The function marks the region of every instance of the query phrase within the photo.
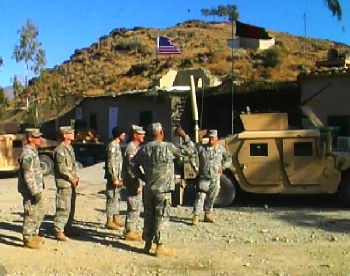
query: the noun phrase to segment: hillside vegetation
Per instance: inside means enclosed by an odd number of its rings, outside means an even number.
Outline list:
[[[55,86],[68,92],[87,95],[147,88],[153,79],[166,73],[169,68],[182,68],[202,67],[209,69],[212,74],[220,76],[231,74],[232,66],[232,50],[227,45],[227,39],[231,38],[231,27],[230,23],[212,24],[201,21],[188,21],[161,31],[155,29],[136,27],[131,30],[121,28],[112,30],[109,34],[101,37],[99,43],[95,43],[85,48],[76,50],[70,59],[55,67],[49,72],[42,73],[41,77],[46,84],[45,76],[49,73],[56,76],[49,78],[50,82],[54,82]],[[296,76],[303,70],[314,67],[315,61],[326,59],[327,51],[331,48],[337,48],[339,52],[350,49],[346,45],[325,40],[298,37],[285,33],[274,31],[269,31],[270,35],[274,36],[276,40],[276,50],[281,60],[275,67],[266,67],[264,51],[236,49],[233,54],[234,69],[240,81],[254,81],[269,80],[276,81],[295,80]],[[182,49],[182,55],[172,56],[160,56],[158,66],[156,66],[156,59],[155,46],[157,34],[171,38],[175,45]],[[204,56],[208,59],[206,63]]]
[[[211,74],[224,78],[232,73],[232,58],[234,69],[235,78],[242,82],[247,81],[294,81],[299,73],[313,68],[316,60],[325,60],[329,49],[336,48],[340,53],[350,49],[347,45],[326,40],[298,37],[285,33],[274,31],[269,31],[270,36],[275,37],[276,45],[269,51],[235,49],[232,56],[232,49],[227,46],[227,39],[231,39],[232,27],[231,23],[212,23],[196,20],[183,22],[173,27],[163,30],[139,27],[131,29],[119,28],[113,30],[107,35],[100,37],[99,41],[83,49],[76,49],[69,59],[53,68],[42,71],[39,77],[31,80],[28,91],[15,99],[10,105],[3,117],[3,121],[14,120],[32,121],[37,111],[43,118],[54,117],[51,110],[59,110],[63,113],[67,105],[67,97],[62,97],[70,94],[70,106],[78,99],[87,96],[96,96],[111,93],[121,93],[132,90],[142,90],[152,87],[153,81],[166,73],[170,68],[179,69],[202,67],[210,70]],[[182,54],[174,56],[160,56],[156,64],[156,39],[158,35],[169,37],[175,45],[182,49]],[[25,102],[27,94],[31,102],[38,104],[29,106],[29,110],[25,111]],[[39,111],[36,106],[41,106]]]

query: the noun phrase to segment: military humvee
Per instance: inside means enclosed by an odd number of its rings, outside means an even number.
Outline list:
[[[333,127],[325,127],[312,111],[304,105],[303,111],[314,125],[313,129],[288,129],[288,118],[286,113],[266,113],[244,114],[240,115],[245,131],[219,140],[220,144],[226,148],[232,155],[232,166],[224,172],[221,178],[221,188],[215,206],[224,207],[229,206],[234,200],[238,188],[246,192],[261,194],[328,194],[339,193],[342,200],[350,205],[350,152],[339,152],[332,149]],[[195,174],[190,165],[185,160],[183,177],[180,190],[187,184],[194,182]]]
[[[19,169],[19,165],[18,160],[20,156],[21,150],[23,146],[26,142],[26,134],[0,134],[0,172],[14,172]],[[40,148],[38,150],[42,169],[44,175],[50,174],[53,170],[53,159],[52,161],[53,153],[53,149],[57,146],[57,142],[49,140],[43,138],[41,144]]]

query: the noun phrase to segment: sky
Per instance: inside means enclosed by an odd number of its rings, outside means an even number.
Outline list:
[[[12,79],[16,75],[23,79],[24,73],[24,63],[17,64],[12,57],[14,48],[19,42],[18,30],[29,18],[39,30],[38,38],[46,52],[47,68],[51,68],[69,59],[76,49],[87,47],[96,42],[100,36],[106,35],[112,30],[116,28],[150,27],[158,29],[165,29],[187,20],[197,19],[213,21],[213,17],[202,17],[200,10],[204,8],[211,8],[220,5],[234,4],[238,6],[239,20],[242,22],[281,32],[287,32],[293,35],[304,36],[305,32],[304,17],[305,13],[306,33],[307,37],[327,39],[350,45],[350,1],[340,0],[343,10],[343,18],[340,23],[331,13],[325,5],[323,0],[202,0],[155,0],[151,1],[137,0],[40,0],[33,1],[16,0],[0,0],[0,56],[4,59],[4,64],[0,71],[0,86],[5,87],[12,84]]]

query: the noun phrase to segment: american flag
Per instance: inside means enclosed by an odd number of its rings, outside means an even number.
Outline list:
[[[161,55],[170,55],[181,54],[181,50],[172,43],[169,38],[160,36],[158,36],[157,39],[157,53]]]

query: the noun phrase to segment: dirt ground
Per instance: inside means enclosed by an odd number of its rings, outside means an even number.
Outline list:
[[[41,232],[46,238],[46,242],[42,250],[23,249],[21,240],[22,222],[22,202],[17,190],[17,178],[3,177],[0,181],[0,265],[4,266],[10,275],[200,275],[350,275],[350,239],[348,233],[350,229],[349,211],[338,206],[336,197],[252,197],[239,202],[227,209],[215,209],[213,213],[218,223],[212,224],[201,223],[197,229],[190,226],[191,216],[191,207],[172,208],[170,227],[169,246],[175,249],[177,254],[175,257],[160,259],[142,253],[143,243],[126,242],[121,237],[123,231],[115,232],[104,229],[105,215],[105,202],[102,163],[80,171],[81,181],[78,190],[76,220],[76,228],[80,230],[82,236],[65,243],[57,242],[52,235],[55,189],[52,176],[47,177],[45,194],[47,213]],[[123,202],[121,208],[123,217],[127,205]]]

